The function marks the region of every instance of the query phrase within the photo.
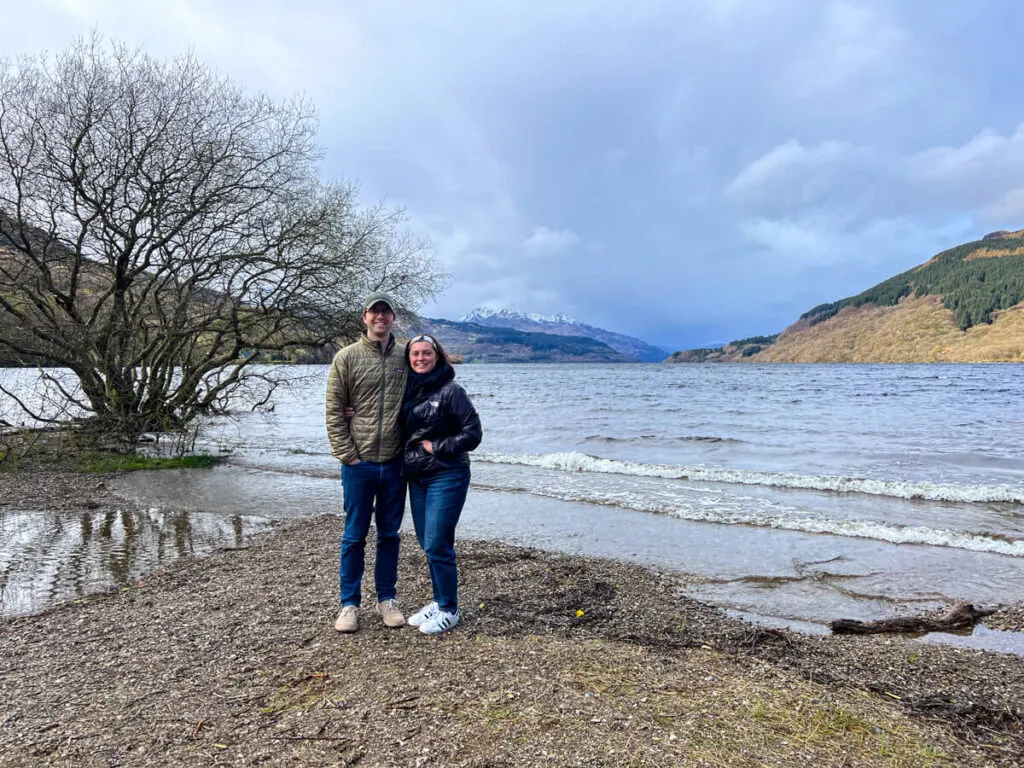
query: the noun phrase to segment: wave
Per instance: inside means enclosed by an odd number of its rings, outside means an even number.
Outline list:
[[[631,437],[621,437],[593,434],[583,438],[578,442],[629,443],[634,443],[647,441],[716,443],[731,444],[738,444],[746,442],[740,439],[701,435],[686,435],[673,438],[655,434],[647,434]]]
[[[634,437],[618,437],[594,434],[595,435],[587,435],[578,442],[593,442],[616,443],[629,443],[640,442],[659,439],[659,435],[647,434]]]
[[[804,514],[794,508],[790,510],[741,509],[670,502],[664,499],[653,501],[646,495],[631,493],[617,493],[605,495],[588,490],[515,487],[474,482],[474,489],[518,492],[565,501],[586,503],[670,516],[690,521],[729,525],[740,525],[873,540],[897,544],[913,544],[945,547],[1024,558],[1024,541],[923,526],[903,526],[877,521],[827,519]]]
[[[906,499],[968,503],[1002,502],[1024,504],[1024,490],[1002,485],[941,484],[924,481],[904,481],[832,476],[801,475],[789,473],[736,469],[661,465],[602,458],[576,452],[564,452],[544,454],[511,454],[479,452],[474,455],[478,460],[499,464],[514,464],[572,472],[590,472],[697,481],[864,494]]]
[[[687,436],[680,436],[675,440],[686,442],[726,443],[733,444],[738,444],[746,442],[735,438],[726,438],[714,436],[696,435],[689,435]]]

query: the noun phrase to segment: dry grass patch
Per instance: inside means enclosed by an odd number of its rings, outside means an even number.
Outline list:
[[[615,642],[593,640],[581,642],[547,637],[508,638],[454,635],[441,641],[424,639],[406,661],[421,664],[411,677],[408,665],[376,668],[367,678],[330,670],[296,680],[290,694],[276,693],[275,731],[325,739],[364,730],[373,712],[372,727],[395,734],[402,749],[419,743],[429,765],[602,765],[759,766],[763,765],[940,766],[956,764],[967,756],[945,729],[910,719],[899,706],[869,694],[815,684],[760,663],[737,660],[719,652],[697,648],[669,654]]]
[[[1005,249],[1001,250],[988,247],[982,247],[975,250],[965,257],[963,261],[969,261],[986,258],[996,258],[1006,256],[1024,255],[1024,246],[1019,246],[1012,249]]]
[[[993,323],[973,326],[963,333],[957,328],[952,311],[943,306],[941,296],[906,297],[895,306],[880,307],[868,304],[860,307],[847,307],[828,320],[782,336],[775,344],[749,359],[755,362],[1011,362],[1024,361],[1024,304],[993,314]]]

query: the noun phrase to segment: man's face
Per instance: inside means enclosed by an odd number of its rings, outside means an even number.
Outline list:
[[[380,338],[386,338],[391,329],[394,322],[395,316],[391,308],[384,302],[377,302],[368,309],[364,310],[363,317],[368,333],[372,334]]]

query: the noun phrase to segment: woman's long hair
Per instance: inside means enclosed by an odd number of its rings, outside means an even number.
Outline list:
[[[442,364],[450,364],[449,358],[442,345],[435,337],[430,334],[421,334],[411,337],[406,346],[405,359],[410,371],[412,370],[410,357],[412,344],[418,342],[430,341],[434,347],[437,359],[435,367]]]

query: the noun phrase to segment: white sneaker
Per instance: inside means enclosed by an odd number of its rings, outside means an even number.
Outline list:
[[[430,635],[442,633],[455,627],[459,621],[459,611],[452,613],[439,610],[434,616],[422,624],[419,628],[419,632]]]
[[[358,630],[359,622],[359,607],[354,605],[349,605],[342,608],[336,620],[335,628],[338,632],[351,633]]]
[[[413,627],[420,627],[423,623],[432,618],[438,613],[439,607],[437,601],[432,601],[408,618],[407,623]]]

